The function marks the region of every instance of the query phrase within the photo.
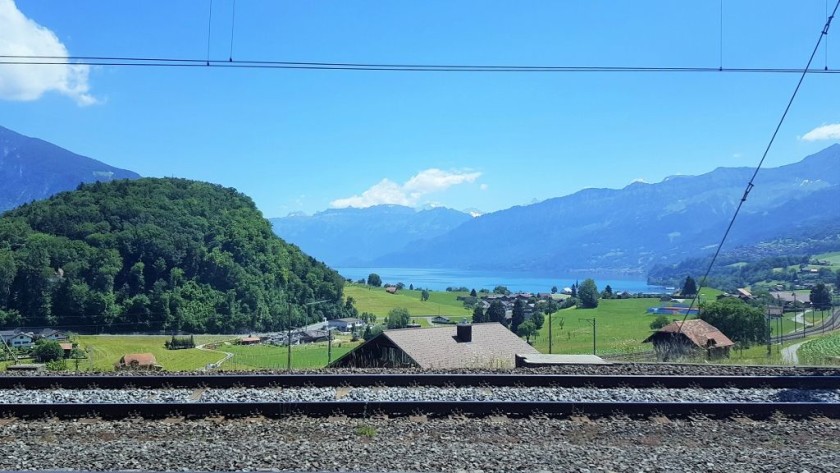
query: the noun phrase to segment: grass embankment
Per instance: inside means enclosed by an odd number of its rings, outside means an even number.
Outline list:
[[[468,296],[470,293],[460,292],[430,291],[429,301],[421,301],[421,291],[404,289],[392,294],[387,293],[384,288],[379,288],[347,283],[344,288],[345,297],[352,297],[359,312],[367,312],[377,315],[379,323],[383,320],[391,309],[400,307],[407,309],[412,316],[440,316],[471,319],[472,312],[464,307],[462,302],[457,300],[457,296]]]

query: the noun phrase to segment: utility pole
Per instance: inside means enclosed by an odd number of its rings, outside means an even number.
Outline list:
[[[591,322],[593,331],[592,330],[593,337],[592,341],[593,345],[592,354],[596,356],[596,320],[594,317],[590,319],[579,319],[587,322]]]
[[[287,315],[288,313],[287,322],[287,371],[291,371],[291,337],[292,329],[291,331],[292,323],[292,319],[291,312],[292,308],[291,306],[291,302],[287,302]]]
[[[549,312],[549,325],[548,330],[549,342],[548,347],[549,354],[552,354],[552,343],[553,339],[552,334],[552,318],[553,312]]]

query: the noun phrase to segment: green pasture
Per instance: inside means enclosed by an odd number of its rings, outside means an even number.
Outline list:
[[[248,371],[253,370],[282,370],[287,368],[288,352],[288,347],[284,346],[266,345],[220,345],[217,350],[235,354],[232,358],[221,365],[220,370]],[[328,346],[326,342],[312,344],[296,345],[292,346],[292,369],[312,369],[326,367],[328,358]],[[344,340],[332,340],[332,360],[336,359],[361,344],[361,341],[355,342]]]
[[[838,268],[836,267],[840,267],[840,252],[828,252],[830,253],[825,253],[817,255],[813,257],[816,260],[829,262],[833,270]]]
[[[591,319],[595,319],[596,336],[595,341],[598,354],[628,353],[651,350],[652,346],[641,343],[653,332],[649,326],[657,316],[646,312],[648,308],[658,306],[662,303],[656,298],[641,298],[637,299],[616,299],[600,300],[597,308],[591,309],[568,308],[555,313],[551,316],[553,345],[552,353],[577,354],[592,354],[593,328]],[[548,328],[549,318],[545,317],[545,324],[536,337],[532,339],[534,347],[542,353],[548,353]],[[681,320],[681,316],[668,316],[673,320]]]
[[[440,315],[448,317],[471,318],[471,311],[463,307],[462,302],[457,300],[458,296],[468,295],[468,293],[462,293],[439,291],[431,291],[429,300],[421,301],[421,291],[404,289],[392,294],[387,293],[384,288],[380,288],[348,283],[344,288],[344,297],[352,297],[359,312],[367,312],[376,314],[380,323],[391,309],[399,307],[406,308],[412,316],[435,316]]]
[[[198,349],[168,350],[164,347],[164,342],[172,338],[168,336],[149,336],[139,335],[135,336],[105,335],[79,335],[74,340],[82,350],[86,352],[88,358],[80,361],[79,366],[80,370],[105,371],[114,371],[114,365],[123,355],[133,353],[154,353],[157,362],[163,366],[166,371],[191,371],[200,369],[209,364],[220,360],[223,355]],[[194,335],[196,344],[208,343],[233,338],[229,335]],[[72,360],[67,363],[69,369],[75,369],[75,364]]]

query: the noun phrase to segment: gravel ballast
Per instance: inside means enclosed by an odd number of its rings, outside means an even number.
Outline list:
[[[188,389],[108,389],[0,390],[0,404],[111,403],[184,403],[312,402],[353,401],[375,402],[388,401],[437,401],[538,402],[542,401],[559,402],[788,402],[815,402],[840,403],[840,390],[754,389],[721,388],[717,389],[611,388],[495,387],[490,388],[472,387],[450,388],[422,387],[357,388],[310,387],[306,388],[260,389],[254,388],[206,389],[197,391]]]
[[[165,421],[127,420],[109,422],[96,420],[59,421],[53,420],[24,421],[8,420],[0,422],[1,470],[34,469],[192,471],[507,471],[691,471],[776,471],[819,472],[836,471],[840,439],[840,423],[827,420],[791,420],[779,416],[765,421],[692,419],[688,420],[606,418],[594,420],[584,419],[357,419],[347,418],[321,419],[300,417],[280,419],[265,419]]]

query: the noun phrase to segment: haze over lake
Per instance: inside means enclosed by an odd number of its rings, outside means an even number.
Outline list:
[[[424,288],[441,291],[449,287],[465,287],[478,290],[483,289],[491,290],[497,286],[505,286],[510,290],[516,292],[549,292],[553,285],[561,290],[565,287],[569,287],[576,281],[583,281],[588,276],[563,276],[541,275],[519,272],[494,272],[444,269],[402,268],[383,268],[362,267],[358,268],[335,268],[342,276],[353,280],[366,279],[370,273],[376,273],[382,278],[383,284],[396,284],[401,282],[407,286],[413,284],[415,288]],[[663,286],[651,286],[643,279],[623,279],[605,276],[601,279],[595,275],[590,275],[595,281],[600,291],[609,283],[614,292],[647,293],[671,292]]]

